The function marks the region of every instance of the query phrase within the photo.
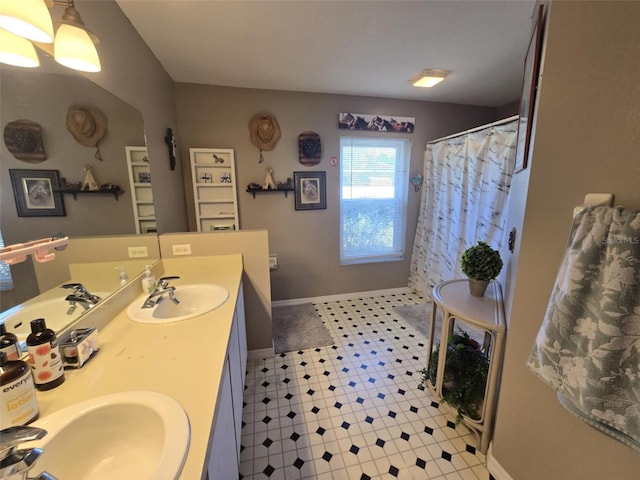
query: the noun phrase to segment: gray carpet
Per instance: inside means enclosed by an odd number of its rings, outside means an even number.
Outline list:
[[[427,339],[429,335],[429,329],[431,310],[431,304],[428,303],[414,305],[400,306],[393,307],[394,312],[404,319],[422,335]]]
[[[308,348],[312,348],[334,344],[334,341],[312,304],[307,304],[272,307],[272,330],[274,343],[275,353],[280,353],[301,350]]]

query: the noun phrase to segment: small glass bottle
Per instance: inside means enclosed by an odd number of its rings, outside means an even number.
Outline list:
[[[12,426],[25,425],[37,419],[39,414],[39,409],[31,370],[29,366],[26,362],[19,360],[8,361],[6,353],[0,351],[0,429],[4,429]]]
[[[5,324],[1,322],[0,327],[0,351],[5,353],[8,361],[18,360],[20,356],[20,350],[17,337],[16,335],[10,332],[7,332]]]
[[[65,379],[62,358],[59,348],[57,339],[54,331],[46,327],[46,323],[44,317],[30,321],[32,333],[27,338],[27,350],[29,354],[29,361],[31,365],[36,388],[42,391],[49,390],[58,386],[63,383]]]

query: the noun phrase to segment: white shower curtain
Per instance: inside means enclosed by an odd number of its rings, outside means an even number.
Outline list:
[[[504,235],[505,212],[514,164],[517,129],[517,120],[475,131],[427,145],[424,166],[424,181],[409,278],[409,287],[425,296],[430,296],[432,287],[442,281],[464,277],[460,268],[460,258],[465,249],[482,240],[497,249],[501,248]]]

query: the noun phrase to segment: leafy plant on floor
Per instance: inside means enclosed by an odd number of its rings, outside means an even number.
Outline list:
[[[470,338],[468,333],[459,329],[456,333],[452,334],[448,340],[442,392],[443,400],[457,409],[456,424],[461,423],[463,415],[475,419],[480,419],[485,393],[489,364],[489,360],[476,341]],[[423,368],[420,372],[422,376],[422,384],[431,383],[435,387],[439,355],[440,345],[436,345],[435,349],[431,353],[428,368]]]

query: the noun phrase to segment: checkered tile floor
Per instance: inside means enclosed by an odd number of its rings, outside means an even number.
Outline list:
[[[455,426],[450,416],[445,416],[421,386],[419,370],[425,366],[426,341],[416,330],[394,313],[393,306],[423,303],[424,299],[414,294],[396,294],[314,304],[335,341],[335,345],[280,354],[271,359],[248,362],[244,399],[240,479],[302,479],[341,480],[394,479],[489,480],[485,456],[476,451],[474,438],[464,426]]]

